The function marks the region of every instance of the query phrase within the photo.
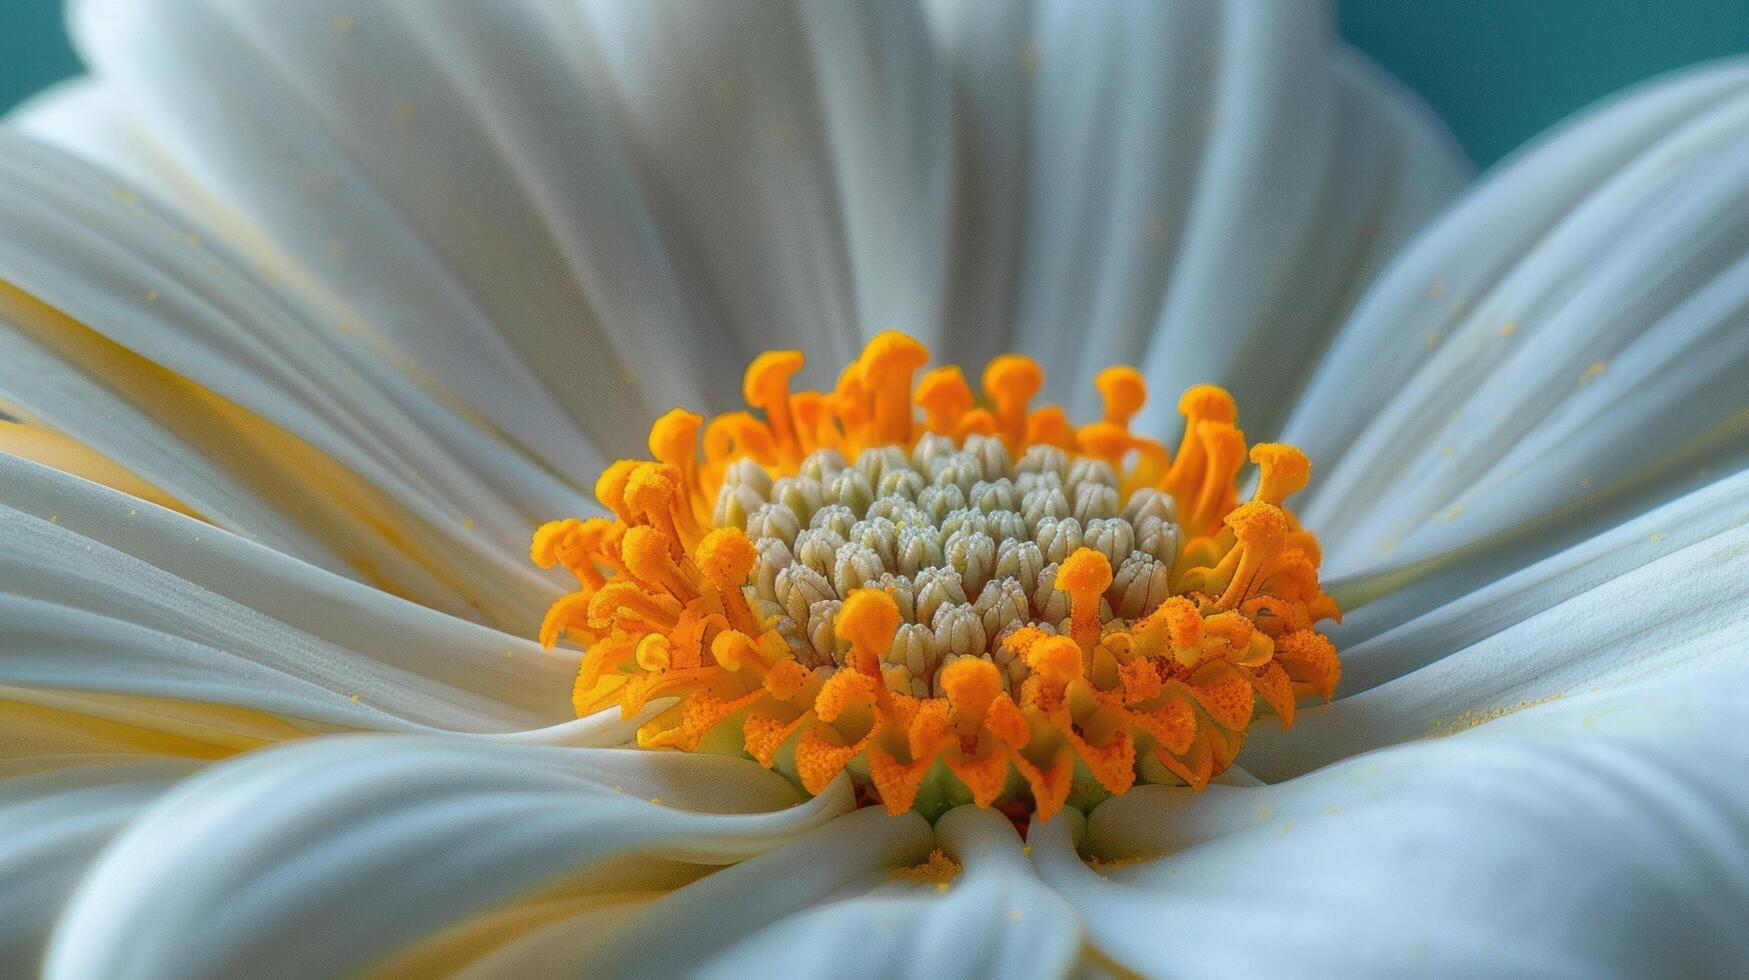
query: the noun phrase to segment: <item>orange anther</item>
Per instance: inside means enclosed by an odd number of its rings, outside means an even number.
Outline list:
[[[677,407],[659,418],[651,427],[648,444],[654,458],[663,463],[677,467],[684,473],[689,472],[696,462],[698,436],[703,424],[703,417]]]
[[[1082,452],[1086,455],[1107,461],[1117,468],[1121,468],[1121,462],[1133,447],[1135,441],[1123,426],[1109,422],[1100,422],[1083,426],[1076,432],[1076,440]]]
[[[911,382],[915,372],[928,360],[928,351],[923,345],[900,333],[887,331],[877,335],[868,342],[860,361],[864,387],[873,398],[873,438],[886,443],[909,444],[912,436]]]
[[[1026,662],[1035,675],[1051,686],[1060,687],[1083,675],[1082,651],[1072,639],[1062,636],[1047,636],[1027,649]]]
[[[1280,506],[1286,498],[1304,487],[1309,479],[1310,462],[1303,452],[1293,446],[1277,443],[1259,443],[1250,450],[1250,459],[1260,470],[1259,484],[1252,499]]]
[[[746,412],[730,412],[713,418],[705,428],[703,446],[705,458],[715,464],[740,456],[750,457],[763,464],[775,464],[778,460],[772,432],[768,427]]]
[[[572,519],[548,522],[537,529],[531,539],[530,556],[534,564],[543,568],[561,565],[578,578],[580,584],[591,590],[605,583],[605,578],[596,567],[603,531],[613,527],[613,523],[599,517],[586,520]]]
[[[1246,459],[1244,434],[1227,422],[1205,421],[1198,425],[1199,440],[1203,449],[1205,462],[1200,488],[1194,498],[1194,504],[1182,525],[1192,534],[1206,534],[1224,512],[1231,508],[1236,497],[1235,477]]]
[[[974,657],[963,657],[949,663],[942,669],[940,683],[952,706],[957,730],[962,734],[974,734],[980,726],[992,703],[1003,691],[1000,675],[992,662]]]
[[[1237,420],[1236,404],[1231,395],[1223,388],[1217,385],[1203,384],[1193,386],[1185,391],[1179,402],[1179,410],[1188,420],[1201,421],[1216,421],[1234,425]]]
[[[868,430],[872,420],[869,393],[858,364],[852,363],[841,372],[829,401],[831,410],[836,416],[851,450],[856,451],[870,444]]]
[[[870,588],[856,591],[847,597],[835,621],[836,632],[852,644],[856,668],[863,673],[879,676],[879,660],[890,648],[900,620],[898,608],[892,597],[882,589]]]
[[[982,380],[984,390],[994,405],[998,433],[1012,453],[1022,449],[1026,432],[1027,404],[1043,388],[1044,372],[1034,359],[1017,355],[1002,355],[992,360],[986,368]]]
[[[1091,650],[1100,633],[1100,598],[1112,581],[1113,573],[1109,560],[1104,554],[1089,548],[1082,548],[1065,558],[1057,572],[1056,587],[1069,594],[1071,599],[1071,638],[1084,650]]]
[[[693,590],[676,562],[674,555],[675,544],[669,536],[656,528],[648,526],[638,526],[627,529],[621,540],[621,556],[626,568],[631,574],[649,585],[665,589],[681,601],[692,598]]]
[[[757,552],[745,533],[737,528],[729,527],[716,529],[704,537],[695,550],[696,561],[701,570],[712,582],[723,587],[738,587],[746,582],[757,560]]]
[[[1284,635],[1276,640],[1276,660],[1282,664],[1293,684],[1296,692],[1316,693],[1329,700],[1341,676],[1341,667],[1334,646],[1326,637],[1309,629],[1302,629]]]
[[[891,812],[912,806],[924,781],[955,780],[976,804],[1050,819],[1089,773],[1107,792],[1124,793],[1137,777],[1137,748],[1197,789],[1232,762],[1259,697],[1288,724],[1298,695],[1332,693],[1341,670],[1333,645],[1311,627],[1341,612],[1318,584],[1318,540],[1281,506],[1310,476],[1305,455],[1286,445],[1262,444],[1248,452],[1260,472],[1255,496],[1240,506],[1234,481],[1248,453],[1231,395],[1215,385],[1194,386],[1178,401],[1188,423],[1177,455],[1129,429],[1147,399],[1147,383],[1133,367],[1109,367],[1095,378],[1104,414],[1078,429],[1058,405],[1031,405],[1044,388],[1044,370],[1030,357],[998,356],[984,369],[980,399],[957,367],[921,372],[928,355],[921,343],[891,332],[874,336],[828,392],[790,390],[804,360],[798,351],[773,351],[756,358],[743,379],[749,409],[705,419],[677,408],[649,428],[650,460],[617,461],[596,480],[596,495],[614,516],[548,522],[531,535],[529,556],[539,566],[567,568],[582,586],[551,605],[539,635],[549,646],[565,635],[585,646],[571,697],[580,714],[615,705],[629,718],[660,698],[677,701],[638,728],[639,746],[691,750],[739,731],[741,749],[769,768],[794,745],[793,773],[815,794],[848,769]],[[1050,587],[1067,594],[1067,621],[1061,595],[1010,624],[1006,604],[993,646],[1019,663],[973,655],[917,667],[915,646],[894,657],[902,607],[923,616],[922,599],[876,587],[850,589],[831,621],[834,647],[821,651],[820,619],[795,615],[796,601],[817,602],[817,581],[776,576],[783,562],[833,560],[834,582],[852,569],[812,539],[757,544],[737,521],[782,540],[834,494],[867,508],[868,488],[838,472],[868,448],[908,452],[923,430],[963,443],[973,432],[1001,438],[1007,452],[972,446],[990,481],[1017,477],[1016,461],[1031,446],[1058,446],[1073,466],[1115,470],[1118,505],[1148,533],[1176,507],[1176,521],[1187,533],[1156,578],[1136,579],[1156,607],[1141,618],[1107,616],[1120,600],[1127,614],[1139,596],[1132,586],[1106,604],[1115,570],[1104,552],[1080,547],[1057,565]],[[1160,487],[1175,500],[1131,499],[1142,487]],[[822,653],[838,659],[847,669],[803,666]],[[777,508],[750,514],[783,481]],[[864,542],[890,572],[898,557]],[[723,527],[713,526],[724,485]],[[869,579],[858,553],[854,581]],[[952,649],[965,650],[956,622]]]
[[[743,391],[747,403],[764,411],[774,441],[779,448],[792,449],[797,447],[795,428],[790,409],[789,380],[802,369],[804,359],[802,352],[794,350],[767,351],[756,357],[745,373]]]
[[[1216,608],[1223,611],[1235,608],[1251,594],[1280,552],[1286,537],[1287,527],[1285,513],[1274,505],[1253,501],[1237,507],[1223,521],[1233,530],[1238,543],[1235,548],[1240,554],[1238,564],[1225,590],[1216,603]]]
[[[1095,378],[1095,386],[1101,393],[1104,405],[1104,421],[1127,430],[1129,421],[1145,402],[1147,393],[1146,383],[1138,370],[1128,366],[1112,366],[1103,371]]]
[[[738,671],[749,664],[764,665],[764,659],[756,643],[746,633],[736,630],[724,630],[716,635],[711,644],[711,655],[718,665],[730,671]]]
[[[624,522],[632,523],[631,512],[627,510],[624,497],[627,482],[636,468],[644,464],[641,460],[618,460],[608,466],[598,478],[594,488],[597,499]]]
[[[971,391],[958,367],[949,366],[935,369],[924,374],[915,391],[914,400],[924,410],[926,431],[944,435],[953,435],[961,417],[972,408],[974,401]]]
[[[1027,422],[1025,441],[1027,445],[1044,444],[1067,450],[1073,450],[1076,444],[1076,431],[1062,408],[1056,405],[1046,405],[1030,413]]]
[[[741,591],[757,561],[757,554],[752,543],[739,528],[717,528],[705,536],[694,550],[695,563],[716,589],[725,614],[734,628],[750,633],[756,632],[753,616]]]
[[[669,640],[661,634],[651,634],[643,637],[636,647],[635,658],[638,665],[645,670],[659,672],[667,669],[671,661],[671,649]]]
[[[1231,427],[1236,421],[1236,407],[1230,394],[1220,387],[1212,385],[1196,385],[1187,390],[1180,399],[1179,408],[1186,419],[1184,433],[1172,465],[1161,487],[1174,495],[1182,508],[1190,509],[1205,481],[1206,457],[1201,428],[1204,422],[1221,423]]]

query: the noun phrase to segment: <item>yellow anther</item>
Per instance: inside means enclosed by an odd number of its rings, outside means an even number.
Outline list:
[[[667,669],[671,661],[671,647],[668,638],[660,634],[651,634],[643,637],[636,647],[635,659],[638,665],[645,670],[659,672]]]
[[[712,657],[722,667],[731,671],[739,671],[749,665],[763,665],[765,661],[757,645],[749,635],[737,630],[726,630],[719,633],[712,641],[711,650]]]
[[[974,401],[971,391],[958,367],[948,366],[929,371],[922,377],[915,391],[914,400],[925,412],[925,425],[928,431],[948,435],[954,434],[961,418],[972,408]]]
[[[733,627],[750,633],[758,632],[752,614],[741,591],[757,560],[757,554],[751,542],[741,529],[731,527],[714,529],[700,541],[694,551],[695,561],[700,570],[716,589],[725,614]]]
[[[757,554],[753,545],[744,532],[737,528],[717,528],[704,537],[695,550],[697,564],[709,580],[723,588],[737,588],[745,582],[757,560]]]
[[[590,626],[605,628],[629,617],[665,631],[673,628],[678,622],[679,604],[669,597],[661,597],[661,601],[630,581],[612,581],[595,593],[588,601],[588,617]]]
[[[1128,366],[1113,366],[1104,370],[1096,377],[1095,384],[1102,396],[1104,407],[1104,422],[1127,430],[1129,421],[1145,402],[1147,393],[1146,383],[1138,370]]]
[[[1018,355],[1003,355],[991,360],[983,375],[982,382],[986,394],[994,405],[997,431],[1011,452],[1023,446],[1026,433],[1027,403],[1042,390],[1044,377],[1042,369],[1034,359]]]
[[[621,540],[621,554],[625,567],[632,575],[648,584],[665,589],[677,598],[684,600],[692,597],[694,591],[675,560],[675,543],[668,535],[651,526],[635,526],[627,529]]]
[[[626,508],[625,495],[626,485],[634,470],[645,464],[636,460],[619,460],[609,465],[597,479],[594,490],[598,500],[621,520],[630,523],[632,519],[631,512]]]
[[[674,466],[686,474],[695,465],[698,443],[698,436],[703,424],[702,416],[677,408],[662,416],[652,425],[648,441],[649,447],[655,459],[663,463]]]
[[[681,547],[697,540],[698,533],[692,507],[689,499],[683,501],[676,471],[670,466],[653,463],[644,463],[634,468],[624,487],[624,501],[626,509],[645,523],[664,531]]]
[[[1259,482],[1253,500],[1280,506],[1286,498],[1304,488],[1309,478],[1310,461],[1302,452],[1293,446],[1277,443],[1259,443],[1250,450],[1250,459],[1260,470]]]
[[[577,517],[543,523],[533,534],[530,546],[530,557],[532,562],[541,568],[551,568],[560,562],[558,553],[562,542],[568,541],[581,521]]]
[[[915,373],[928,359],[928,351],[923,345],[900,333],[888,331],[879,334],[868,342],[860,362],[864,386],[873,399],[873,438],[881,442],[908,445],[912,437],[911,381]]]
[[[1090,650],[1099,637],[1101,627],[1100,605],[1101,597],[1112,581],[1113,573],[1109,560],[1104,554],[1089,548],[1081,548],[1066,558],[1058,569],[1056,581],[1057,588],[1069,594],[1071,602],[1071,638],[1084,650]]]

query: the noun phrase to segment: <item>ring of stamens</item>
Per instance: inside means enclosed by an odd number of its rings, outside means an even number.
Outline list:
[[[1230,396],[1215,386],[1195,386],[1180,401],[1187,427],[1176,453],[1128,428],[1147,391],[1134,369],[1110,368],[1096,379],[1106,407],[1100,421],[1074,428],[1057,407],[1029,408],[1044,381],[1036,362],[1006,355],[985,369],[981,405],[955,367],[917,375],[927,352],[903,335],[881,334],[828,392],[790,392],[803,360],[796,351],[764,354],[749,367],[743,391],[755,410],[704,419],[676,410],[653,425],[650,461],[621,461],[606,469],[595,490],[612,517],[555,521],[537,530],[530,553],[539,565],[571,570],[580,588],[553,605],[540,631],[544,644],[568,637],[586,646],[573,696],[579,715],[617,704],[628,718],[671,698],[637,733],[643,747],[742,752],[817,792],[844,770],[892,812],[969,802],[1041,814],[1127,790],[1136,780],[1181,782],[1199,788],[1231,763],[1258,709],[1290,726],[1298,697],[1332,694],[1341,666],[1316,623],[1340,614],[1317,584],[1318,543],[1282,505],[1308,478],[1306,457],[1286,445],[1246,446]],[[1235,481],[1247,457],[1259,468],[1257,491],[1241,504]]]

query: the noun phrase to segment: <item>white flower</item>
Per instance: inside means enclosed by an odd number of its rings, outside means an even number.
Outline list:
[[[1749,657],[1749,64],[1723,63],[1662,80],[1568,124],[1454,199],[1467,170],[1419,104],[1332,38],[1325,12],[1302,4],[771,3],[86,0],[71,17],[92,74],[27,106],[0,135],[0,969],[61,977],[434,972],[958,974],[1720,974],[1749,970],[1749,703],[1742,686]],[[590,511],[593,476],[671,405],[731,408],[752,353],[796,346],[831,366],[890,326],[921,336],[944,361],[976,364],[1005,349],[1038,356],[1071,415],[1094,413],[1088,378],[1112,361],[1138,363],[1157,393],[1211,380],[1234,391],[1251,433],[1299,444],[1317,464],[1298,513],[1324,542],[1324,582],[1344,605],[1342,690],[1286,734],[1259,728],[1228,779],[1203,791],[1149,785],[1017,833],[994,812],[964,806],[938,820],[857,808],[846,778],[814,797],[745,758],[632,750],[618,713],[570,717],[576,657],[530,639],[562,585],[526,563],[527,533],[542,519]],[[1155,400],[1136,426],[1174,436],[1170,400]],[[963,868],[927,881],[938,848]]]

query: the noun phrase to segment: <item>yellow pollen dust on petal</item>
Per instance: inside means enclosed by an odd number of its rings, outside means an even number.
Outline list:
[[[864,801],[933,816],[962,801],[1044,819],[1149,781],[1202,787],[1233,762],[1256,715],[1272,714],[1287,728],[1300,698],[1333,696],[1341,660],[1318,624],[1341,614],[1317,580],[1322,548],[1285,503],[1308,483],[1311,462],[1294,446],[1247,443],[1232,396],[1215,385],[1192,386],[1178,402],[1185,426],[1172,444],[1133,426],[1150,393],[1136,369],[1117,365],[1096,375],[1101,416],[1078,426],[1060,406],[1036,403],[1046,378],[1031,358],[1004,354],[987,364],[976,392],[959,366],[930,367],[926,348],[893,331],[874,337],[828,392],[794,389],[805,358],[795,350],[760,354],[743,376],[748,409],[707,418],[677,408],[651,424],[648,460],[619,460],[602,471],[594,490],[608,516],[553,520],[534,531],[530,559],[575,578],[576,589],[553,604],[539,633],[543,644],[582,647],[572,699],[580,715],[616,705],[625,718],[646,714],[637,742],[645,748],[742,753],[816,794],[847,774]],[[901,876],[946,886],[959,867],[941,853]],[[1258,470],[1249,500],[1238,495],[1246,465]]]

